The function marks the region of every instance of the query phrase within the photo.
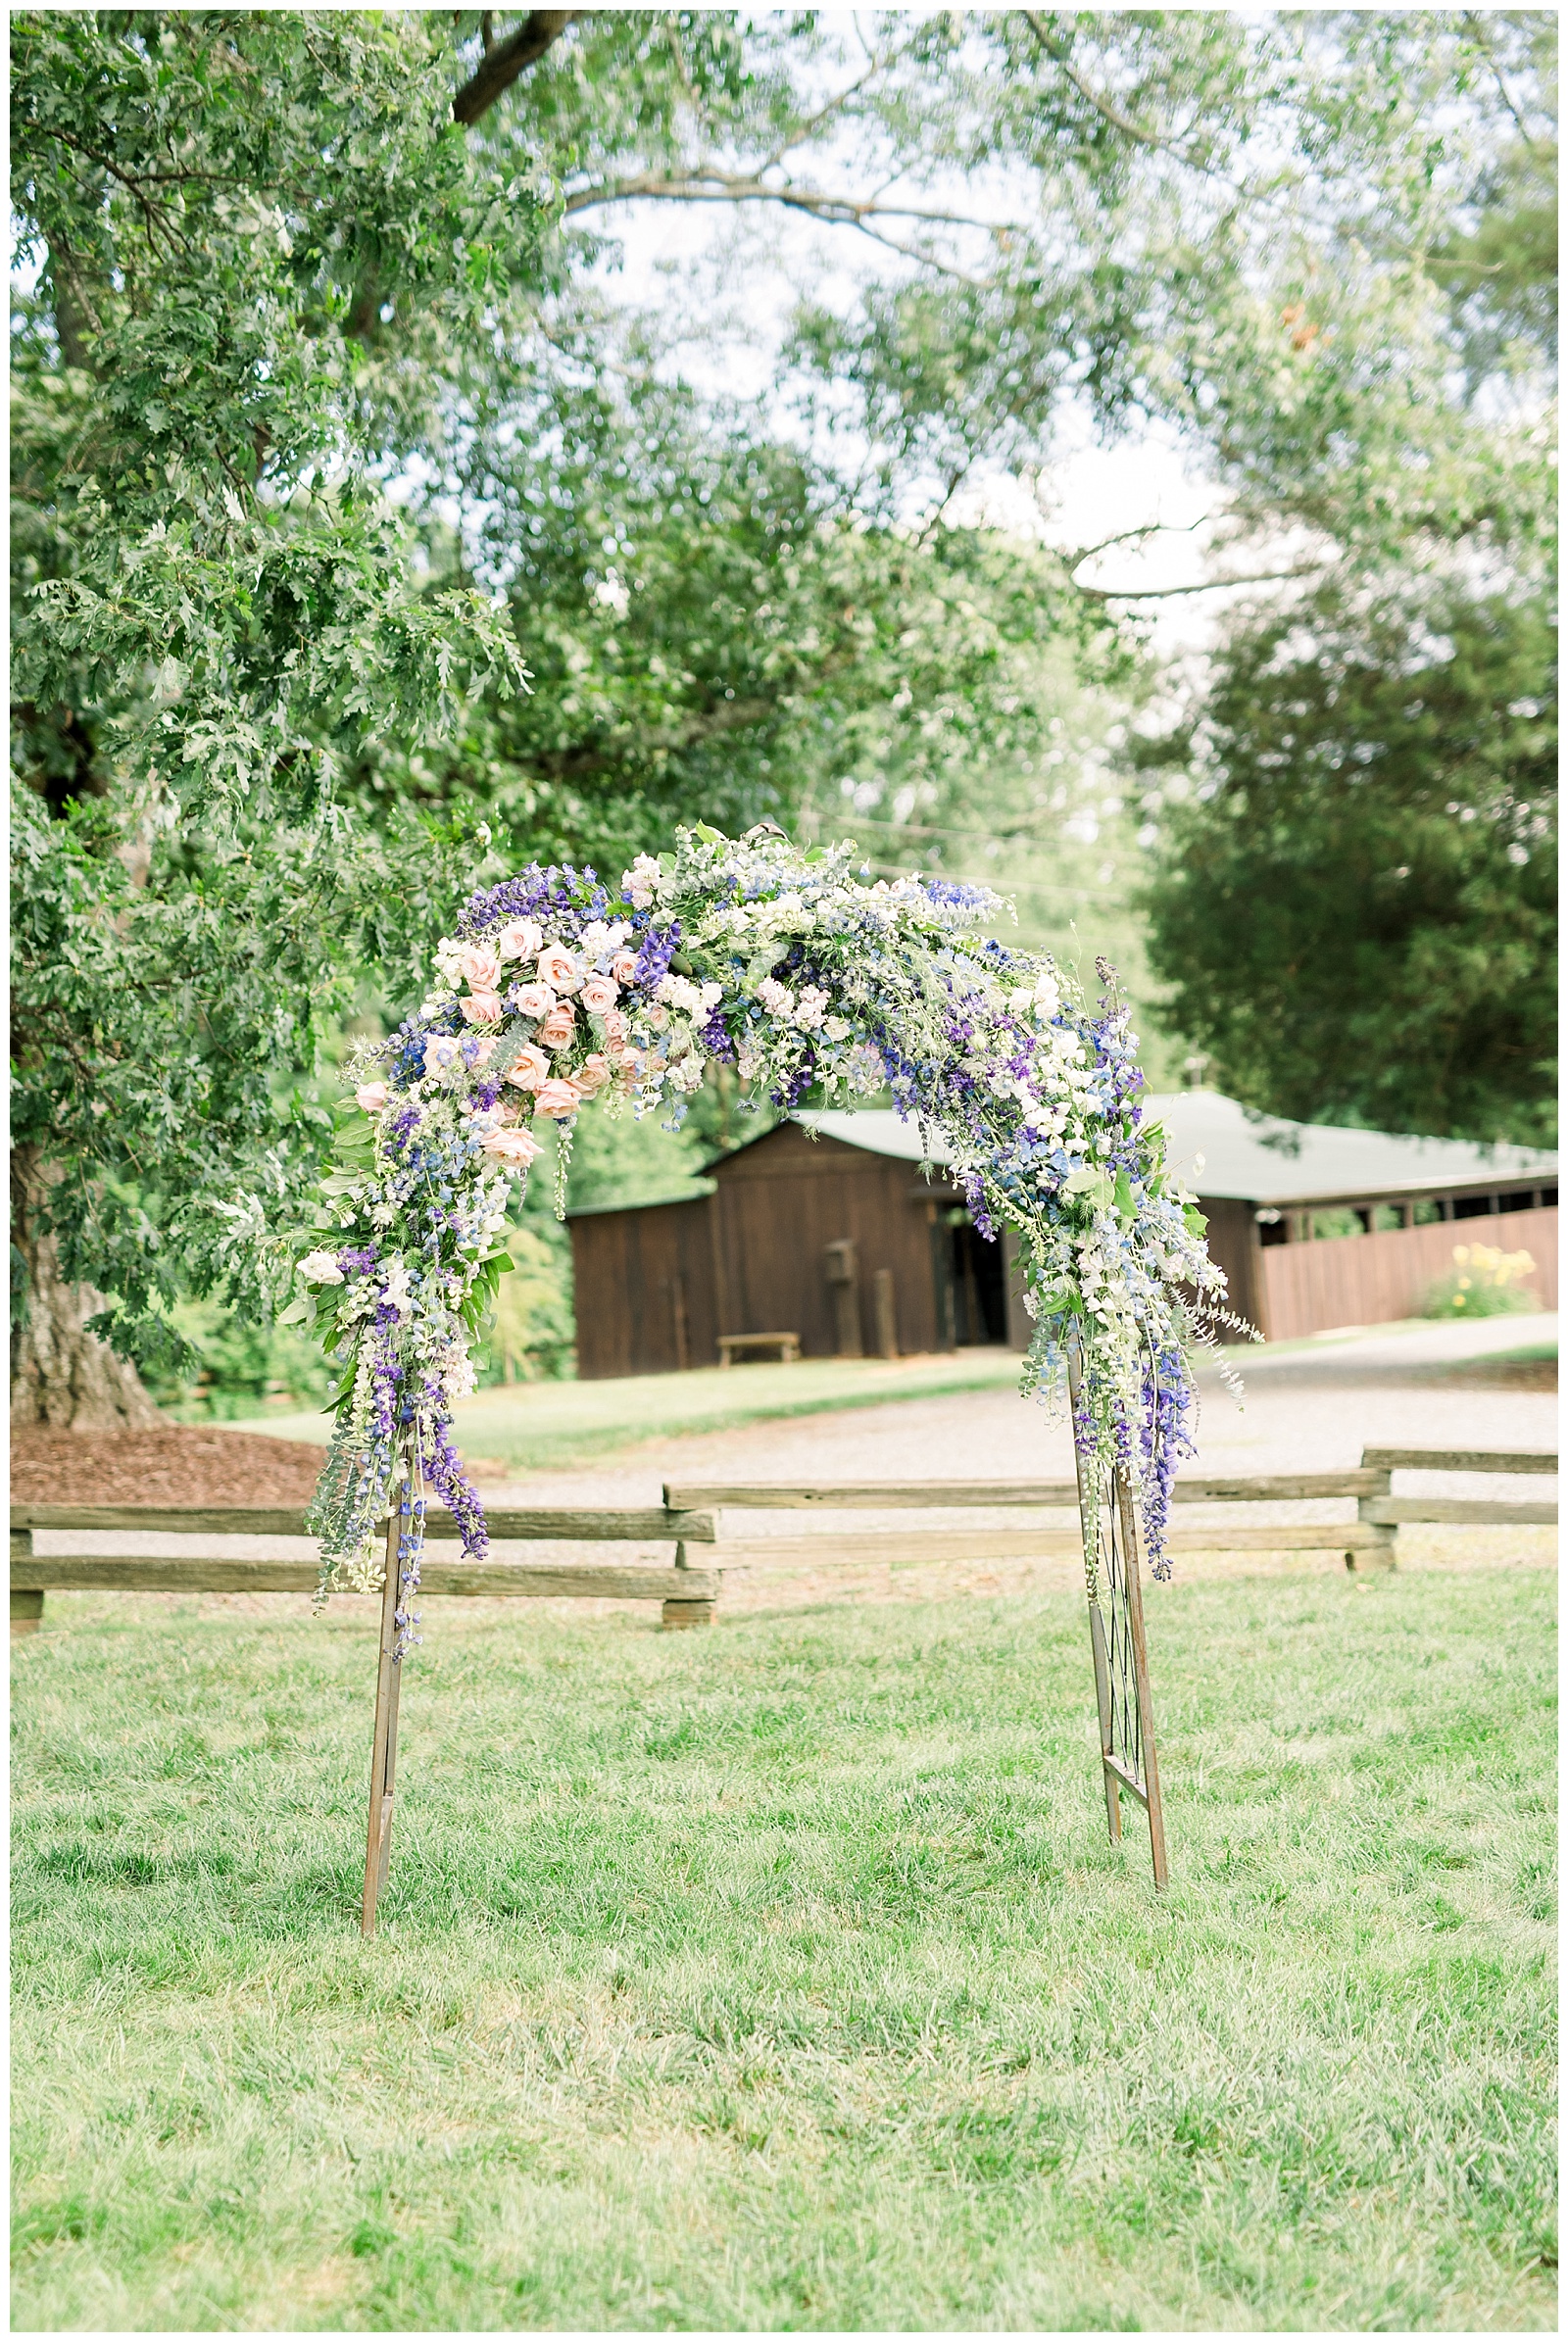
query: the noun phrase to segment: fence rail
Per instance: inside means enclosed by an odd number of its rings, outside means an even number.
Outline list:
[[[1077,1554],[1082,1548],[1074,1482],[1019,1482],[667,1485],[662,1505],[637,1508],[496,1508],[487,1517],[492,1540],[674,1545],[673,1566],[598,1560],[473,1562],[429,1551],[422,1569],[423,1591],[433,1596],[601,1597],[660,1602],[665,1628],[710,1623],[728,1573],[886,1563],[896,1568]],[[1367,1448],[1358,1467],[1333,1472],[1243,1477],[1193,1477],[1177,1483],[1177,1503],[1228,1508],[1354,1499],[1355,1521],[1236,1519],[1171,1527],[1166,1541],[1172,1550],[1250,1553],[1340,1550],[1350,1568],[1395,1567],[1399,1531],[1409,1525],[1547,1526],[1558,1520],[1555,1502],[1393,1494],[1394,1473],[1555,1475],[1558,1457],[1551,1451]],[[37,1630],[47,1592],[70,1590],[244,1593],[313,1591],[318,1576],[313,1557],[235,1558],[206,1554],[59,1553],[36,1551],[35,1537],[134,1532],[139,1536],[304,1537],[304,1510],[274,1507],[59,1506],[18,1503],[11,1511],[11,1615],[14,1634]],[[940,1526],[753,1537],[721,1536],[722,1512],[976,1510],[1024,1512],[1029,1520],[1002,1527]],[[425,1527],[433,1546],[453,1543],[459,1534],[450,1514],[434,1510]]]

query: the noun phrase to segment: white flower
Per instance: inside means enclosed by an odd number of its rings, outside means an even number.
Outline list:
[[[809,985],[803,988],[795,1012],[794,1020],[799,1029],[808,1030],[820,1025],[829,1003],[829,995],[819,988]]]
[[[662,979],[656,991],[656,1000],[677,1008],[694,1019],[703,1019],[722,996],[722,986],[710,984],[700,988],[686,977],[670,973]]]
[[[837,1015],[824,1018],[822,1029],[825,1038],[835,1043],[847,1040],[853,1028],[848,1021]]]
[[[382,1301],[393,1308],[402,1317],[410,1313],[413,1299],[408,1269],[402,1261],[395,1260],[386,1265],[380,1297]]]
[[[758,997],[761,1003],[771,1014],[781,1017],[787,1017],[795,1005],[794,996],[788,987],[772,977],[765,977],[758,986]]]
[[[344,1274],[332,1252],[322,1249],[314,1251],[304,1257],[298,1265],[298,1275],[308,1284],[340,1284],[344,1282]]]
[[[636,907],[645,908],[651,905],[658,894],[662,874],[657,860],[646,854],[639,854],[630,869],[623,874],[621,884],[623,892]]]

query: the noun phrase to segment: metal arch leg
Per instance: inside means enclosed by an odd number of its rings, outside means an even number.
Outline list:
[[[1120,1795],[1124,1790],[1143,1805],[1149,1817],[1153,1882],[1157,1893],[1168,1888],[1168,1868],[1143,1609],[1136,1507],[1122,1474],[1114,1473],[1103,1500],[1097,1503],[1077,1441],[1077,1416],[1081,1391],[1080,1359],[1075,1342],[1068,1352],[1069,1391],[1074,1426],[1074,1452],[1089,1598],[1088,1605],[1108,1828],[1112,1844],[1122,1841]]]
[[[1153,1877],[1156,1891],[1162,1893],[1168,1888],[1169,1878],[1142,1597],[1138,1528],[1130,1492],[1118,1475],[1114,1490],[1123,1533],[1129,1632],[1137,1694],[1145,1801],[1149,1821]]]
[[[362,1937],[374,1935],[377,1899],[389,1873],[401,1668],[394,1656],[397,1635],[396,1616],[400,1591],[400,1550],[405,1486],[387,1527],[369,1797],[367,1857],[362,1907]]]
[[[1098,1600],[1092,1596],[1088,1605],[1099,1717],[1102,1759],[1109,1836],[1113,1844],[1121,1841],[1120,1800],[1117,1780],[1106,1761],[1111,1753],[1112,1718],[1109,1683],[1109,1662],[1103,1617]]]

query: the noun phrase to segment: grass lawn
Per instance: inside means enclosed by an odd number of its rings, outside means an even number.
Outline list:
[[[565,1617],[517,1604],[500,1624],[434,1603],[404,1694],[400,1820],[382,1939],[356,1936],[372,1648],[369,1623],[204,1619],[100,1596],[51,1597],[49,1630],[15,1652],[15,2322],[37,2328],[1522,2328],[1554,2323],[1553,1578],[1524,1568],[1371,1579],[1255,1579],[1153,1590],[1150,1615],[1175,1883],[1163,1906],[1151,1895],[1146,1843],[1105,1844],[1081,1601],[1053,1595],[741,1615],[706,1635],[657,1636],[644,1616]]]
[[[699,1369],[677,1374],[534,1384],[490,1389],[457,1405],[457,1442],[467,1459],[519,1470],[547,1467],[601,1453],[622,1451],[639,1440],[731,1429],[755,1421],[834,1411],[963,1391],[1018,1387],[1022,1356],[996,1347],[888,1361],[829,1359]],[[319,1412],[240,1421],[224,1427],[305,1440],[328,1440],[330,1420]]]

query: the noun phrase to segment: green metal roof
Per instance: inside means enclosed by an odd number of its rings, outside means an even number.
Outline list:
[[[1430,1196],[1469,1189],[1556,1184],[1557,1154],[1511,1146],[1394,1135],[1372,1131],[1306,1124],[1255,1114],[1215,1091],[1192,1090],[1145,1098],[1145,1119],[1165,1124],[1172,1165],[1200,1195],[1277,1207],[1370,1199]]]
[[[1162,1123],[1168,1135],[1170,1159],[1187,1183],[1200,1195],[1278,1207],[1392,1197],[1418,1197],[1476,1188],[1556,1184],[1557,1155],[1546,1151],[1305,1124],[1257,1115],[1215,1091],[1190,1090],[1171,1094],[1149,1094],[1143,1101],[1146,1121]],[[919,1130],[890,1110],[803,1112],[793,1118],[803,1126],[868,1151],[917,1163],[923,1158]],[[941,1140],[934,1137],[930,1159],[938,1165],[950,1159]]]
[[[1494,1188],[1555,1186],[1559,1161],[1555,1152],[1298,1123],[1254,1113],[1215,1091],[1191,1090],[1144,1097],[1144,1119],[1165,1126],[1173,1167],[1199,1195],[1282,1209],[1435,1195]],[[926,1159],[918,1128],[890,1109],[803,1111],[790,1118],[807,1130],[875,1154],[917,1164]],[[709,1178],[662,1196],[582,1207],[568,1217],[689,1199],[713,1192]],[[707,1164],[710,1171],[772,1134],[763,1131]],[[940,1137],[934,1135],[929,1159],[937,1167],[952,1159]]]

